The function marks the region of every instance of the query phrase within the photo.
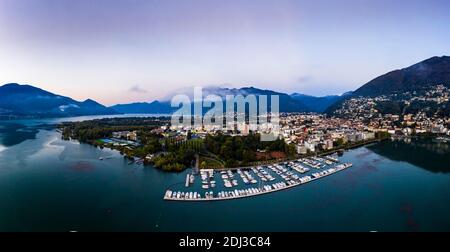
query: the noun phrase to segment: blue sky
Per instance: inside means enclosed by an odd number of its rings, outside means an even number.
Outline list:
[[[391,1],[343,0],[339,1],[238,0],[219,1],[215,0],[157,0],[119,0],[110,1],[104,0],[0,0],[0,83],[16,82],[32,84],[50,91],[82,100],[92,98],[106,104],[124,103],[134,101],[148,101],[164,97],[185,87],[214,85],[231,87],[252,86],[287,92],[297,92],[315,95],[335,94],[355,89],[371,79],[388,71],[404,67],[433,56],[450,55],[450,22],[450,1],[425,0]]]

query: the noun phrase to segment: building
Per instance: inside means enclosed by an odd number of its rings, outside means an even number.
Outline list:
[[[306,145],[300,144],[298,145],[297,146],[297,153],[300,154],[307,154],[308,150],[305,146]]]
[[[131,141],[137,141],[137,132],[135,131],[131,131],[133,132],[128,132],[126,136],[127,139]]]
[[[304,146],[311,152],[315,152],[315,149],[316,147],[314,143],[304,142]]]
[[[368,140],[375,139],[375,133],[373,132],[364,132],[363,134],[363,138],[364,140]]]
[[[120,131],[116,132],[113,132],[112,135],[113,138],[127,138],[127,133],[128,135],[129,131]]]
[[[334,145],[333,146],[333,141],[332,139],[328,139],[326,140],[325,141],[325,148],[328,150],[333,149]]]
[[[360,132],[351,132],[353,133],[349,133],[347,136],[349,142],[356,142],[364,140],[364,133]]]

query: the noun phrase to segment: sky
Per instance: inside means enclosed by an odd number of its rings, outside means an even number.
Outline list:
[[[290,93],[296,92],[314,95],[338,94],[355,89],[372,79],[391,70],[403,68],[433,56],[450,55],[450,0],[371,0],[317,0],[313,1],[291,0],[79,0],[0,0],[0,84],[11,83],[30,84],[52,92],[79,100],[91,98],[106,105],[152,100],[170,96],[177,90],[195,86],[215,86],[236,87],[251,86]]]

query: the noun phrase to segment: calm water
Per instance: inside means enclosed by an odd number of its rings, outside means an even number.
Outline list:
[[[384,142],[352,150],[345,153],[341,160],[354,163],[353,167],[314,182],[279,192],[237,200],[213,202],[171,202],[161,200],[166,188],[178,183],[184,183],[185,173],[178,174],[161,172],[151,167],[129,165],[117,152],[107,149],[101,150],[85,144],[60,140],[60,136],[49,124],[61,121],[55,120],[16,121],[0,122],[0,231],[239,231],[450,231],[450,152],[448,144],[441,144],[430,141],[418,140],[408,144],[400,142]],[[101,162],[98,157],[112,157]],[[70,120],[91,119],[87,118],[75,118]]]

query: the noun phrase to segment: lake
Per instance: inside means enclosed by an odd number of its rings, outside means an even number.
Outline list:
[[[166,173],[149,166],[130,164],[115,150],[102,149],[72,141],[63,141],[52,124],[63,121],[91,119],[95,117],[80,117],[82,118],[0,121],[0,231],[211,231],[450,231],[450,144],[428,140],[414,140],[410,143],[385,141],[347,151],[340,157],[340,161],[353,163],[353,167],[319,180],[286,190],[243,199],[211,202],[175,202],[162,200],[166,189],[185,181],[186,171],[181,173]],[[111,157],[102,161],[98,157]]]

